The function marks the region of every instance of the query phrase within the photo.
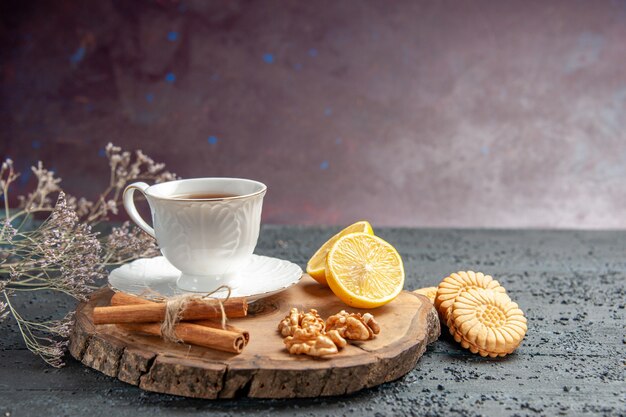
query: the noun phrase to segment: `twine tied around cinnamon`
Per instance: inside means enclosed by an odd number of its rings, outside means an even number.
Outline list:
[[[225,289],[227,290],[227,296],[223,300],[218,298],[217,300],[221,313],[221,325],[222,329],[226,329],[226,323],[227,317],[223,303],[227,301],[231,295],[231,288],[226,285],[222,285],[211,292],[203,295],[191,294],[185,294],[165,299],[166,309],[164,319],[161,325],[161,335],[164,340],[181,344],[182,340],[176,336],[176,326],[180,321],[182,317],[182,313],[190,301],[197,300],[207,300],[214,294]]]

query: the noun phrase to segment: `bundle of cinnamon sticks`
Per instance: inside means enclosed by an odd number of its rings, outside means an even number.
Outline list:
[[[174,335],[185,343],[192,344],[232,353],[241,353],[249,341],[249,332],[230,325],[221,326],[222,310],[217,300],[194,300],[187,301],[180,314],[181,320],[174,328]],[[93,313],[93,324],[114,324],[123,329],[151,335],[161,336],[161,323],[165,317],[167,307],[165,302],[154,302],[118,291],[111,297],[111,306],[101,307],[95,307]],[[229,318],[245,317],[247,313],[247,303],[245,299],[229,299],[222,303],[224,313]]]

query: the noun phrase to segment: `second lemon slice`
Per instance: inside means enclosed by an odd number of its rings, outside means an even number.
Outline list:
[[[327,285],[327,281],[325,276],[326,258],[328,253],[335,242],[340,238],[351,233],[362,232],[371,235],[375,234],[369,222],[365,221],[359,221],[345,228],[331,238],[318,249],[308,262],[306,270],[308,274],[320,283],[320,284]]]
[[[385,304],[393,300],[403,289],[405,275],[402,260],[395,248],[381,238],[364,233],[352,233],[338,239],[329,251],[326,261],[326,279],[332,291],[345,303],[356,308],[374,308]]]

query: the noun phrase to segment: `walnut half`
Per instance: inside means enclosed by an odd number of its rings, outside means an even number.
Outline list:
[[[300,328],[300,322],[302,315],[297,308],[291,308],[290,313],[279,323],[278,328],[279,331],[283,337],[289,336],[293,335],[296,329]]]
[[[308,313],[301,312],[296,308],[291,308],[290,313],[279,323],[278,328],[279,331],[283,337],[289,336],[293,336],[298,329],[313,330],[319,332],[323,332],[325,329],[325,323],[324,321],[315,309],[311,309]]]
[[[339,334],[342,337],[349,340],[369,340],[375,337],[373,336],[381,331],[378,324],[370,313],[362,315],[359,313],[347,313],[344,309],[340,312],[327,318],[326,327],[327,331],[336,330]]]
[[[285,338],[284,342],[290,354],[304,354],[312,356],[323,356],[338,353],[338,348],[334,341],[328,335],[313,331],[307,331],[303,329],[297,329],[293,336],[289,336]]]
[[[300,325],[303,329],[313,330],[324,333],[325,328],[325,322],[318,313],[316,309],[312,309],[307,313],[303,314]]]
[[[341,336],[337,330],[330,330],[326,332],[327,336],[334,342],[336,346],[340,349],[344,348],[347,344],[347,341]]]

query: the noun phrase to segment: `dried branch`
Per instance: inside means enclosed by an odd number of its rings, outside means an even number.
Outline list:
[[[57,367],[64,365],[62,361],[74,316],[70,314],[60,320],[37,322],[26,319],[11,302],[11,297],[20,292],[51,290],[66,294],[78,300],[85,300],[94,288],[95,283],[106,276],[107,267],[142,257],[156,256],[158,252],[155,241],[138,228],[126,222],[103,235],[93,231],[93,226],[107,219],[110,213],[117,214],[123,190],[128,183],[135,181],[161,182],[176,179],[176,175],[166,170],[164,164],[155,162],[139,150],[132,154],[109,143],[105,149],[110,168],[109,184],[95,201],[65,195],[60,186],[61,180],[43,166],[42,162],[31,168],[36,181],[35,189],[25,196],[18,196],[19,209],[12,214],[9,204],[9,188],[21,174],[14,172],[13,161],[6,159],[0,169],[0,186],[4,200],[4,217],[0,232],[0,322],[10,316],[15,320],[27,348],[51,365]],[[36,213],[49,213],[48,218],[34,229],[26,229],[27,220]]]

